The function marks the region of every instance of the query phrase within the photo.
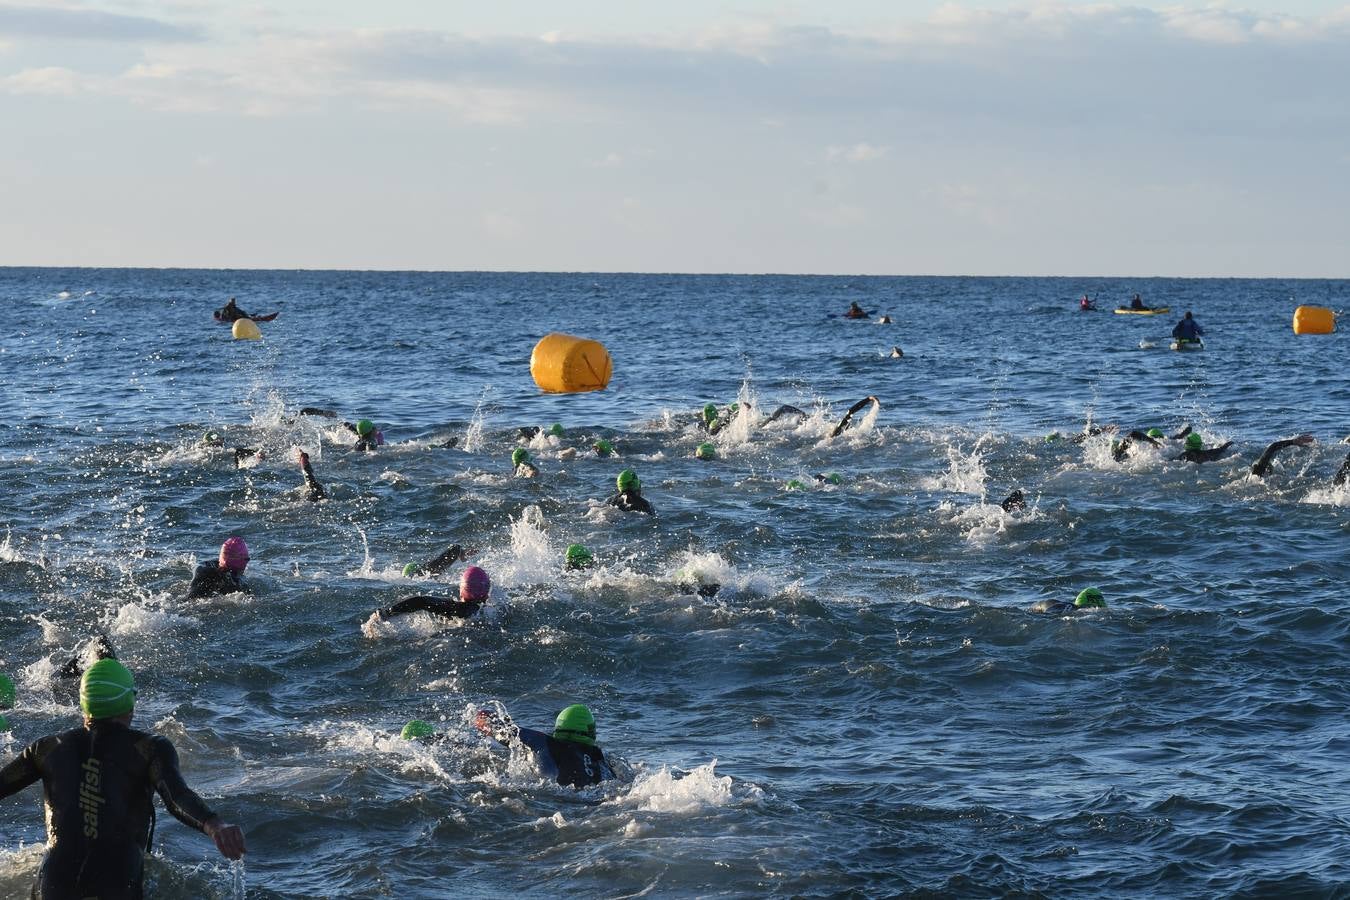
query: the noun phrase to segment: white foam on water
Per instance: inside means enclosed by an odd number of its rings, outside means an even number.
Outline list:
[[[1341,485],[1334,485],[1313,489],[1299,501],[1304,504],[1327,505],[1342,507],[1350,506],[1350,479]]]
[[[504,553],[490,552],[483,555],[481,565],[489,574],[495,587],[512,587],[554,582],[562,568],[562,554],[552,543],[545,529],[545,519],[539,507],[531,505],[525,508],[518,519],[512,520],[510,527],[510,548]]]
[[[7,528],[3,542],[0,542],[0,563],[27,563],[46,568],[45,560],[40,556],[35,557],[27,555],[13,546],[11,531]]]
[[[409,479],[400,473],[393,470],[386,470],[379,475],[378,479],[383,482],[396,485],[406,485],[411,483]]]
[[[476,453],[482,450],[485,444],[484,433],[484,414],[483,407],[490,389],[485,387],[481,396],[475,407],[474,412],[466,429],[461,445],[466,452]]]
[[[119,607],[109,629],[112,635],[120,636],[158,634],[181,627],[199,625],[201,620],[164,610],[154,601],[132,601]]]
[[[304,727],[304,732],[315,737],[329,750],[354,758],[353,762],[362,762],[376,758],[381,766],[395,766],[402,774],[430,773],[442,781],[460,783],[463,779],[450,773],[442,764],[446,751],[434,742],[406,740],[401,737],[402,725],[389,732],[360,723],[326,721]],[[445,730],[447,722],[442,718],[425,718],[440,731]]]
[[[756,802],[762,797],[762,791],[756,786],[746,783],[741,785],[741,797],[737,797],[732,777],[715,774],[716,759],[678,776],[665,765],[656,770],[639,773],[630,788],[605,804],[605,806],[634,807],[638,810],[674,815],[686,815],[726,806],[737,800]]]
[[[388,618],[387,619],[374,612],[361,624],[361,631],[364,637],[374,640],[404,640],[410,638],[425,638],[447,630],[459,629],[467,620],[436,615],[423,611]]]
[[[963,453],[959,447],[948,444],[945,448],[948,464],[947,470],[942,475],[926,477],[920,480],[920,486],[926,490],[943,491],[975,495],[983,497],[986,492],[985,484],[988,478],[980,446],[986,438],[981,437],[969,453]]]

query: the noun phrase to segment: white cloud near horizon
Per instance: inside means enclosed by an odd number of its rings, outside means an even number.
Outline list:
[[[377,178],[385,187],[366,202],[387,205],[389,221],[408,221],[407,251],[361,262],[367,266],[574,268],[660,268],[716,264],[734,270],[810,267],[879,271],[932,263],[931,272],[969,265],[972,249],[984,247],[991,272],[1026,264],[1043,273],[1088,263],[1101,270],[1214,271],[1251,260],[1253,249],[1280,240],[1277,257],[1258,271],[1341,270],[1347,264],[1325,248],[1350,238],[1343,225],[1303,241],[1274,227],[1284,217],[1327,224],[1326,201],[1347,194],[1342,184],[1313,188],[1328,166],[1341,173],[1350,124],[1343,86],[1350,82],[1350,6],[1317,16],[1236,8],[1044,2],[991,10],[950,2],[921,17],[894,19],[864,30],[740,19],[679,31],[620,35],[541,27],[536,36],[463,34],[437,29],[299,28],[252,14],[246,28],[211,3],[142,4],[137,15],[75,6],[0,6],[0,100],[19,105],[37,134],[61,104],[97,104],[106,116],[125,118],[123,140],[218,125],[224,143],[262,139],[299,174],[257,200],[315,205],[309,192],[335,189],[303,164],[306,152],[350,158],[346,177]],[[418,205],[416,178],[437,180],[452,204],[471,207],[472,215],[454,224],[460,256],[447,257],[424,237],[435,212]],[[223,264],[287,264],[277,251],[241,236],[197,249]],[[1065,245],[1060,220],[1081,204],[1097,211],[1117,203],[1129,210],[1105,216],[1100,250],[1077,234]],[[185,162],[210,156],[210,174],[266,183],[266,171],[232,167],[227,147],[184,148]],[[6,151],[12,164],[60,178],[37,141]],[[294,264],[340,265],[318,241],[296,245]],[[572,233],[547,247],[507,247],[511,239],[546,232],[549,224]],[[1213,206],[1215,248],[1204,248],[1205,217],[1178,206],[1198,196]],[[738,240],[699,225],[699,199],[711,204]],[[8,254],[46,247],[12,222]],[[146,226],[142,262],[164,262],[165,242]],[[319,133],[365,134],[367,146],[316,142]],[[57,49],[71,39],[109,47],[106,53],[66,54]],[[189,236],[171,235],[173,254],[194,246]],[[498,182],[474,173],[505,168],[512,177]],[[661,247],[642,242],[667,229]]]

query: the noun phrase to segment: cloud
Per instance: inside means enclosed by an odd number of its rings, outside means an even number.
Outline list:
[[[886,156],[890,148],[886,146],[877,146],[863,142],[849,146],[832,145],[826,149],[826,158],[830,161],[841,161],[851,163],[864,163],[876,161]]]
[[[69,39],[115,42],[186,42],[202,40],[202,33],[197,29],[150,18],[113,13],[77,7],[25,6],[0,4],[0,36],[63,40]]]
[[[23,70],[13,75],[0,79],[0,91],[18,95],[36,95],[71,96],[83,90],[85,79],[78,73],[68,68],[60,67],[44,67]]]

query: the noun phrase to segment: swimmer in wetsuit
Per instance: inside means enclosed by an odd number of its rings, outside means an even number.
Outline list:
[[[869,404],[875,404],[880,410],[880,403],[877,397],[870,395],[852,405],[830,434],[832,438],[837,436],[845,430],[850,424],[853,415],[865,407]]]
[[[406,598],[389,607],[376,611],[380,617],[386,619],[415,612],[426,612],[449,618],[465,619],[474,616],[488,600],[491,586],[489,575],[478,566],[468,566],[461,575],[458,601],[446,597],[417,596]]]
[[[357,436],[357,440],[351,449],[365,452],[372,451],[386,443],[382,431],[376,428],[373,422],[368,419],[362,419],[354,424],[344,421],[342,425]]]
[[[1112,454],[1115,461],[1122,462],[1128,457],[1132,442],[1142,442],[1147,443],[1154,447],[1161,447],[1164,436],[1161,430],[1155,427],[1149,429],[1146,433],[1138,430],[1132,430],[1125,439],[1112,442]]]
[[[315,476],[308,453],[303,450],[299,450],[299,459],[304,477],[306,490],[305,499],[311,502],[316,502],[325,498],[326,494],[324,489]]]
[[[1274,458],[1283,449],[1292,446],[1307,446],[1315,442],[1311,434],[1304,434],[1291,439],[1278,440],[1267,446],[1261,455],[1251,468],[1251,474],[1260,477],[1264,477],[1271,471]]]
[[[605,503],[625,511],[639,512],[654,516],[656,515],[654,508],[651,503],[641,496],[641,484],[633,469],[625,469],[619,473],[616,479],[617,493],[607,499]]]
[[[169,739],[131,728],[136,691],[131,673],[115,659],[103,659],[91,666],[81,679],[80,702],[85,718],[83,726],[36,740],[0,771],[0,798],[8,797],[39,780],[43,782],[49,848],[31,896],[51,900],[92,897],[107,900],[130,900],[141,897],[145,854],[149,851],[154,825],[154,792],[159,794],[168,810],[184,824],[211,837],[222,856],[235,861],[247,851],[240,827],[223,822],[185,782],[179,770],[177,753]]]
[[[1338,486],[1346,483],[1350,476],[1350,453],[1348,453],[1340,468],[1334,477],[1333,484]]]
[[[1061,614],[1071,613],[1082,609],[1107,608],[1101,591],[1095,587],[1085,589],[1079,593],[1072,603],[1056,600],[1040,601],[1032,605],[1031,611],[1044,613]]]
[[[1185,439],[1185,450],[1174,460],[1183,460],[1198,463],[1213,461],[1220,459],[1232,444],[1230,440],[1219,446],[1211,448],[1204,448],[1202,438],[1199,433],[1188,430]]]
[[[509,717],[503,718],[490,710],[479,710],[474,723],[479,732],[505,745],[517,744],[531,751],[543,775],[562,785],[581,789],[616,777],[613,769],[596,743],[595,720],[588,708],[578,703],[565,708],[558,714],[552,735],[515,725]]]
[[[446,571],[456,562],[467,559],[468,555],[463,547],[458,544],[452,544],[437,557],[426,563],[408,563],[403,569],[402,573],[404,577],[414,577],[422,575],[439,575]]]
[[[565,555],[564,570],[580,570],[590,568],[594,563],[594,557],[591,551],[582,544],[573,544],[568,546]]]
[[[1026,504],[1024,494],[1020,489],[1014,489],[1000,504],[1001,508],[1006,512],[1022,511],[1026,509]]]
[[[538,468],[532,463],[529,452],[524,448],[516,448],[511,455],[511,461],[515,477],[526,478],[536,477],[539,473]]]
[[[242,577],[250,558],[248,547],[242,538],[235,535],[223,543],[217,560],[210,560],[199,565],[196,569],[186,599],[195,599],[220,594],[225,594],[250,590]]]

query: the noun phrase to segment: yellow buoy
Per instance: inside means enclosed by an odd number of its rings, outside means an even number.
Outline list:
[[[550,333],[542,338],[533,349],[530,365],[531,375],[538,386],[545,392],[568,393],[602,390],[608,385],[612,371],[612,363],[606,348],[598,342],[560,333]]]
[[[232,330],[233,338],[237,340],[259,340],[263,337],[255,322],[249,319],[238,319],[233,324]]]
[[[1336,315],[1334,311],[1328,308],[1311,306],[1298,306],[1294,312],[1293,319],[1293,330],[1295,334],[1328,334],[1334,332]]]

